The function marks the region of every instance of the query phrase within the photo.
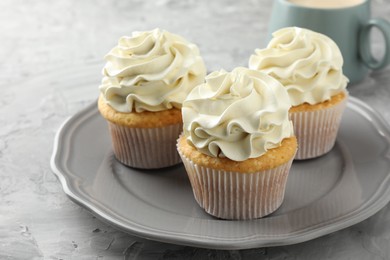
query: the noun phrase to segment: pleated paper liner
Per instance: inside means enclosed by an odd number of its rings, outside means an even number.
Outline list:
[[[218,218],[237,220],[256,219],[270,214],[279,208],[283,201],[288,175],[293,159],[284,164],[272,169],[251,173],[244,173],[214,169],[201,166],[194,163],[180,152],[179,146],[178,150],[188,175],[196,201],[206,212]]]
[[[131,167],[145,169],[154,169],[167,167],[179,164],[181,160],[176,148],[176,141],[182,130],[182,123],[156,128],[131,128],[108,122],[111,135],[114,153],[116,158],[122,163]]]
[[[325,154],[331,150],[335,143],[343,112],[346,106],[347,101],[347,97],[337,104],[331,107],[314,111],[308,111],[290,112],[290,119],[293,121],[294,131],[298,141],[298,150],[295,159],[302,160],[318,157]]]

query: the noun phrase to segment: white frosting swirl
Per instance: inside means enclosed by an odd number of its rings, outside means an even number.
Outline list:
[[[114,109],[120,112],[126,112],[159,111],[174,108],[181,108],[182,103],[189,92],[197,85],[204,82],[204,78],[206,74],[206,67],[199,53],[198,47],[179,36],[156,28],[155,30],[143,32],[134,32],[131,37],[124,36],[119,39],[118,45],[111,50],[105,57],[107,62],[103,70],[104,77],[99,88],[105,99]]]
[[[299,105],[304,103],[315,104],[328,100],[333,96],[345,90],[348,80],[343,74],[342,70],[343,60],[341,52],[335,42],[325,35],[308,30],[296,27],[289,27],[278,30],[273,34],[273,38],[265,49],[256,49],[255,54],[250,57],[249,64],[249,68],[262,71],[272,76],[281,82],[286,88],[288,92],[293,106]]]
[[[282,139],[293,136],[293,128],[288,116],[288,111],[291,106],[287,92],[279,82],[264,73],[246,68],[237,68],[229,73],[223,70],[209,74],[206,78],[206,83],[199,85],[192,91],[184,102],[182,110],[184,134],[189,142],[201,152],[214,157],[227,157],[236,161],[240,161],[261,156],[269,149],[280,146]]]

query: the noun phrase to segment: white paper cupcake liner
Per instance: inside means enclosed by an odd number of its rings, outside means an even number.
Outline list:
[[[122,163],[130,167],[146,169],[153,169],[167,167],[179,164],[181,160],[176,148],[176,141],[182,130],[182,123],[156,128],[131,128],[108,122],[111,135],[114,153],[116,158]]]
[[[206,212],[218,218],[240,220],[260,218],[273,212],[279,208],[283,201],[288,175],[293,158],[288,162],[275,168],[263,171],[252,173],[244,173],[213,169],[197,165],[181,153],[179,148],[178,150],[188,175],[196,201]]]
[[[298,150],[294,159],[300,160],[318,157],[325,154],[331,150],[335,143],[343,112],[346,106],[347,98],[346,98],[338,104],[329,108],[320,110],[296,112],[290,113],[290,118],[292,121],[294,128],[294,132],[297,138],[298,144]]]

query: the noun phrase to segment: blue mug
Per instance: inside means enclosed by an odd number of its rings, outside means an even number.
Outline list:
[[[281,28],[295,26],[312,30],[326,35],[333,39],[339,47],[344,59],[343,72],[349,79],[351,83],[356,83],[364,79],[370,69],[378,70],[383,68],[390,64],[390,22],[381,18],[371,18],[370,0],[357,0],[356,3],[348,6],[319,7],[314,4],[309,6],[297,3],[305,1],[283,0],[275,0],[268,29],[269,40],[273,32]],[[384,55],[378,60],[372,55],[370,45],[370,30],[375,27],[383,34],[385,48]],[[343,4],[342,0],[338,3]],[[316,0],[311,1],[316,3]],[[323,0],[322,2],[327,3]]]

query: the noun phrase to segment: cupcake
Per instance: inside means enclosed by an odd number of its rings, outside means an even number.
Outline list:
[[[150,31],[140,32],[134,32],[131,37],[124,36],[119,39],[118,44],[105,57],[106,63],[103,69],[103,78],[100,87],[100,94],[98,102],[98,108],[102,116],[107,120],[111,136],[114,154],[121,163],[131,167],[146,169],[153,169],[171,166],[182,162],[176,150],[176,141],[182,130],[181,106],[185,98],[195,86],[203,82],[206,74],[205,65],[200,55],[198,47],[179,36],[160,29]]]
[[[306,159],[318,157],[330,151],[334,146],[343,112],[346,106],[348,95],[346,88],[348,80],[343,74],[342,68],[343,62],[342,54],[335,42],[325,35],[310,30],[294,27],[287,27],[273,33],[273,37],[265,49],[256,49],[255,54],[250,57],[249,68],[262,71],[278,80],[287,89],[291,102],[290,116],[294,126],[294,131],[298,141],[298,151],[295,159]]]
[[[288,117],[288,111],[291,105],[286,91],[280,83],[264,73],[244,68],[236,68],[231,72],[221,71],[213,72],[206,77],[206,82],[198,86],[192,91],[184,102],[182,110],[183,122],[183,133],[178,140],[177,147],[190,181],[196,201],[206,212],[216,217],[224,219],[253,219],[265,216],[275,211],[281,204],[283,200],[287,179],[291,164],[297,149],[297,141],[293,134],[292,124]]]

